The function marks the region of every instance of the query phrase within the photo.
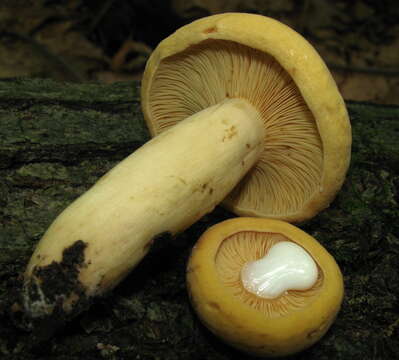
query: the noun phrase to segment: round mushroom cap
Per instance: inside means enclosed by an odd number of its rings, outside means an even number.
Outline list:
[[[217,336],[234,347],[257,356],[273,357],[290,355],[303,350],[317,342],[327,331],[334,321],[340,309],[344,292],[344,286],[342,274],[335,260],[318,241],[294,225],[278,220],[242,217],[227,220],[211,227],[202,235],[192,250],[187,267],[187,285],[192,305],[204,325]],[[312,287],[305,290],[290,289],[276,298],[264,298],[246,290],[240,274],[246,263],[263,258],[275,244],[283,241],[289,241],[301,247],[312,257],[318,268],[317,280]]]
[[[282,23],[261,15],[238,13],[228,13],[202,18],[179,29],[159,44],[148,61],[142,81],[142,108],[150,133],[154,136],[199,111],[229,98],[245,98],[259,110],[264,121],[265,130],[264,151],[257,163],[223,202],[224,206],[241,216],[252,216],[273,218],[296,222],[311,218],[330,203],[342,185],[350,162],[351,128],[345,104],[328,69],[314,48],[300,35]]]

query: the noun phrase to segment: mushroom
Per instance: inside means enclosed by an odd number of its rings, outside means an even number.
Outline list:
[[[148,61],[142,83],[142,106],[147,125],[154,138],[118,164],[56,218],[37,245],[25,272],[23,292],[24,309],[34,319],[54,314],[61,316],[76,313],[87,307],[93,297],[102,295],[120,282],[145,255],[158,235],[166,232],[174,234],[182,231],[222,202],[237,214],[265,216],[294,221],[309,219],[330,203],[343,182],[350,158],[351,132],[345,105],[327,68],[312,46],[296,32],[276,21],[259,15],[229,13],[204,18],[183,27],[161,42]]]
[[[142,108],[150,132],[154,136],[202,110],[230,99],[244,99],[258,110],[264,124],[264,131],[258,134],[263,140],[263,151],[250,171],[222,203],[229,209],[240,216],[255,216],[281,219],[291,222],[299,222],[310,218],[329,205],[342,184],[350,161],[351,131],[345,104],[328,69],[313,47],[299,34],[276,20],[255,14],[227,13],[203,18],[181,28],[160,43],[148,61],[142,84]],[[228,101],[223,107],[230,106]],[[248,118],[248,126],[252,126]]]
[[[290,355],[305,349],[319,340],[327,331],[333,322],[340,308],[344,291],[342,274],[333,257],[313,237],[291,224],[280,220],[244,217],[227,220],[211,227],[202,235],[194,247],[187,265],[187,285],[192,305],[202,322],[210,331],[235,348],[256,356],[274,357]]]

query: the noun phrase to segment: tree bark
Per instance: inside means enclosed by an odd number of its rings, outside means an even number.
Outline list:
[[[184,285],[185,264],[191,248],[201,233],[209,226],[233,215],[218,208],[175,239],[165,239],[156,246],[142,264],[107,298],[73,321],[67,333],[60,333],[46,343],[58,346],[36,347],[31,337],[15,328],[11,318],[12,293],[35,245],[51,222],[70,202],[84,192],[105,172],[150,138],[140,112],[139,83],[120,83],[112,85],[88,84],[66,84],[45,80],[10,79],[0,81],[0,357],[29,359],[63,355],[64,359],[79,357],[134,358],[191,359],[208,358],[228,359],[238,354],[214,339],[200,324],[190,308]],[[398,259],[399,255],[398,195],[399,145],[399,107],[348,102],[353,132],[352,162],[345,185],[331,206],[302,227],[318,239],[336,259],[345,276],[346,297],[336,323],[324,338],[306,353],[306,359],[333,358],[368,358],[369,354],[375,354],[375,358],[393,357],[399,350],[399,330],[397,302],[399,291]]]

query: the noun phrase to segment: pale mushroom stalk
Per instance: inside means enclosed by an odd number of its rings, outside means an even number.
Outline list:
[[[144,118],[154,139],[127,158],[102,178],[95,186],[66,209],[52,224],[39,243],[26,270],[23,295],[24,308],[32,318],[41,318],[53,314],[66,318],[83,310],[94,296],[100,295],[117,285],[148,251],[154,237],[165,232],[176,233],[185,229],[221,202],[237,215],[266,217],[294,222],[307,220],[329,205],[342,185],[350,160],[351,132],[345,104],[331,75],[320,57],[308,42],[288,27],[272,19],[252,14],[228,13],[202,18],[181,28],[160,43],[151,55],[144,71],[141,89],[141,102]]]
[[[201,111],[151,140],[120,163],[105,175],[88,191],[75,201],[58,216],[41,239],[27,268],[25,276],[24,307],[31,317],[36,318],[51,314],[58,305],[64,313],[76,311],[75,307],[84,306],[88,298],[100,295],[114,287],[147,253],[154,238],[158,235],[166,232],[174,234],[183,230],[219,204],[257,161],[263,149],[264,127],[258,112],[248,101],[241,99],[230,99]],[[54,288],[54,282],[46,276],[47,272],[60,275],[56,281],[60,282],[62,289]]]

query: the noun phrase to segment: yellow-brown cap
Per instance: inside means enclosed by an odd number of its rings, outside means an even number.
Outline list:
[[[220,223],[212,227],[205,232],[194,247],[188,263],[187,272],[187,284],[192,304],[204,325],[223,340],[233,346],[243,351],[259,356],[277,357],[296,353],[312,345],[325,334],[333,322],[340,308],[343,297],[344,289],[342,274],[333,257],[314,238],[291,224],[277,220],[253,218],[235,218]],[[318,268],[318,278],[315,284],[307,290],[289,290],[276,299],[265,299],[247,291],[240,280],[240,271],[246,263],[264,257],[272,245],[282,240],[291,241],[300,246],[313,258]]]
[[[174,124],[203,109],[229,98],[246,98],[261,112],[265,126],[264,153],[256,165],[224,201],[225,206],[239,215],[265,217],[297,222],[311,218],[321,210],[328,206],[342,185],[350,160],[351,130],[345,104],[329,71],[317,52],[303,37],[287,26],[273,19],[259,15],[239,13],[226,13],[203,18],[181,28],[160,43],[151,56],[146,67],[142,84],[142,107],[145,119],[152,135],[156,135]]]

